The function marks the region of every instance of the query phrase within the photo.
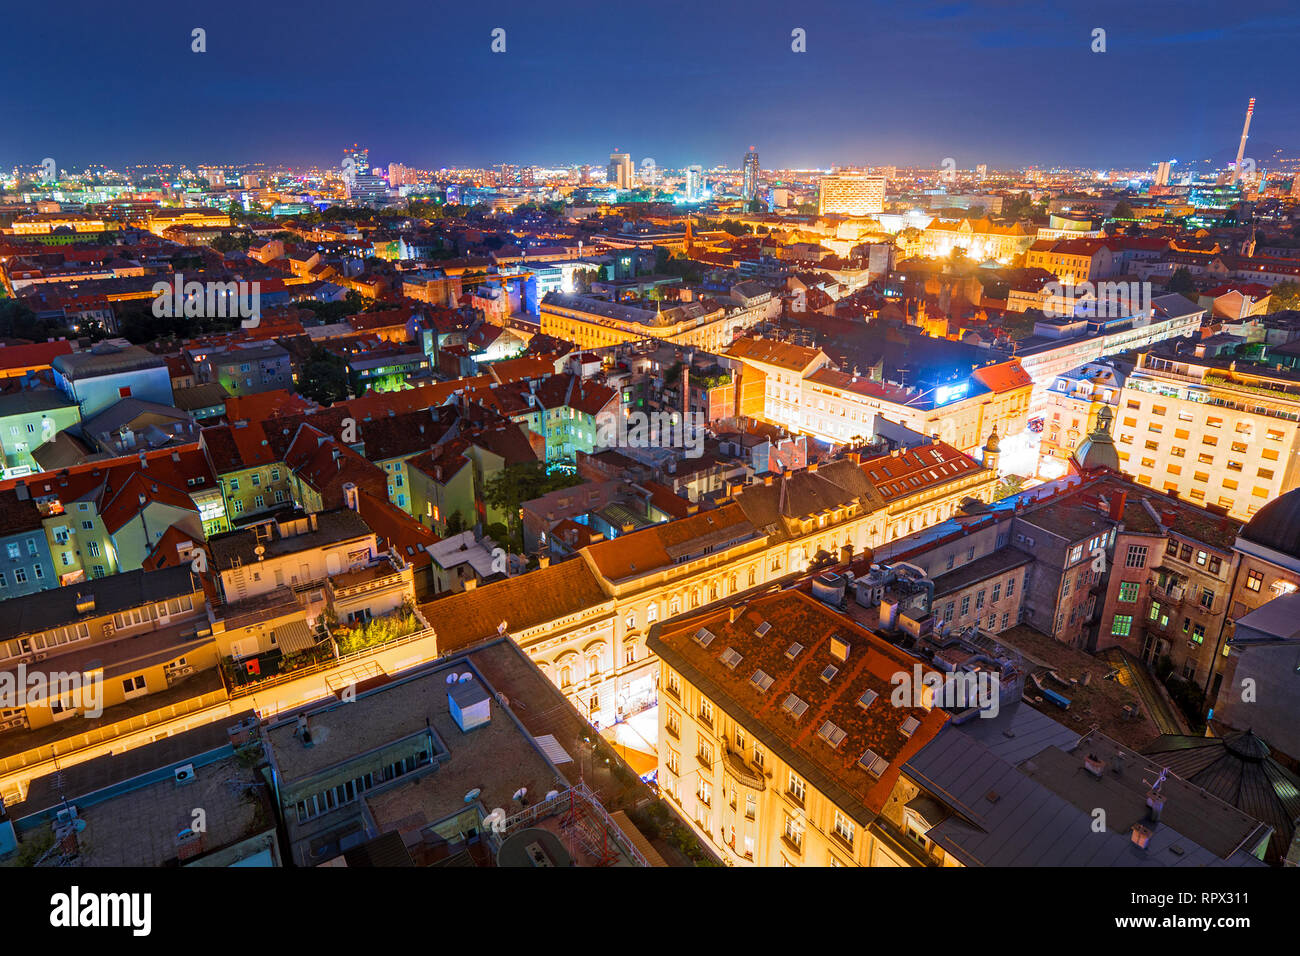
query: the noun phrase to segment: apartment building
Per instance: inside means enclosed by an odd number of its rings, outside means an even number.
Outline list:
[[[191,675],[216,665],[216,653],[206,615],[202,585],[187,565],[155,571],[135,571],[7,601],[0,629],[0,668],[8,673],[7,686],[29,688],[18,677],[45,676],[45,692],[5,701],[0,712],[0,725],[36,729],[85,714],[165,691]]]
[[[576,558],[529,574],[476,588],[420,606],[423,614],[436,622],[440,647],[455,650],[506,630],[591,721],[604,724],[644,708],[656,699],[657,664],[645,645],[650,626],[807,572],[816,562],[832,562],[952,517],[966,498],[990,501],[997,475],[942,443],[863,461],[854,456],[728,489],[730,496],[720,507],[581,547]]]
[[[1297,468],[1297,434],[1300,429],[1300,378],[1286,372],[1270,371],[1225,359],[1199,358],[1186,350],[1168,348],[1145,351],[1122,389],[1116,429],[1116,442],[1122,468],[1142,485],[1174,493],[1197,504],[1219,507],[1240,520],[1249,520],[1268,501],[1294,488],[1300,480]]]
[[[968,453],[981,447],[993,431],[1006,436],[1023,431],[1028,421],[1033,382],[1016,359],[975,368],[965,380],[924,382],[913,386],[902,386],[831,367],[825,352],[800,346],[746,338],[738,340],[725,354],[741,364],[740,412],[835,445],[860,443],[873,437],[878,416],[938,439]]]
[[[913,706],[891,706],[895,673],[911,674],[915,660],[801,591],[790,590],[744,602],[681,622],[666,622],[653,628],[647,643],[660,660],[659,781],[663,793],[732,866],[909,866],[910,856],[872,826],[889,799],[902,765],[938,734],[949,714],[918,699]]]
[[[763,319],[768,311],[766,303],[745,307],[707,300],[650,308],[645,305],[611,301],[587,295],[551,292],[542,299],[539,310],[542,332],[573,343],[579,348],[588,349],[655,339],[718,353],[731,344],[735,335]]]

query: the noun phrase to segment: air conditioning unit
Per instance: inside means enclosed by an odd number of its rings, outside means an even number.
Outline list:
[[[175,768],[174,773],[174,779],[177,785],[183,785],[191,783],[196,779],[195,770],[192,763]]]

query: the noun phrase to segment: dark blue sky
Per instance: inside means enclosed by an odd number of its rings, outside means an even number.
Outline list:
[[[950,155],[959,165],[1138,165],[1234,153],[1248,97],[1259,98],[1250,141],[1300,150],[1300,5],[1278,0],[1241,3],[1153,0],[1090,3],[930,2],[739,0],[459,3],[407,0],[333,2],[137,0],[122,4],[73,0],[7,6],[0,74],[5,104],[0,166],[35,163],[50,155],[67,169],[93,162],[338,162],[345,144],[367,144],[373,161],[432,167],[470,164],[601,162],[614,146],[665,165],[738,163],[749,144],[756,144],[764,167],[883,163],[936,165]],[[207,53],[190,53],[190,30],[207,29]],[[808,53],[791,53],[791,29],[806,29]],[[494,27],[507,30],[507,53],[489,52]],[[1091,53],[1091,32],[1106,29],[1107,53]]]

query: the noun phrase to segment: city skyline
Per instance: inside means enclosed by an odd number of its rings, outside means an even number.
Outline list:
[[[1259,97],[1251,143],[1289,150],[1300,140],[1300,105],[1285,96],[1286,51],[1300,32],[1300,19],[1280,4],[1266,4],[1248,21],[1225,25],[1216,6],[1157,3],[1135,11],[1111,2],[1084,13],[1055,4],[1020,10],[931,3],[899,12],[864,7],[844,12],[819,3],[790,14],[771,2],[748,6],[744,17],[674,5],[658,18],[573,5],[559,14],[522,8],[446,12],[425,38],[456,37],[429,59],[406,62],[379,39],[361,40],[334,27],[346,6],[324,2],[310,19],[240,1],[219,21],[150,1],[130,24],[77,19],[75,2],[55,35],[34,9],[11,12],[12,35],[30,38],[0,68],[10,89],[28,88],[46,38],[76,52],[96,78],[96,95],[86,97],[83,71],[52,71],[13,107],[0,163],[9,168],[57,155],[61,166],[144,162],[318,164],[344,141],[367,141],[376,155],[423,168],[486,166],[504,162],[554,165],[608,154],[613,146],[666,167],[738,163],[747,146],[756,143],[766,169],[885,164],[927,166],[953,156],[959,168],[1064,165],[1140,168],[1170,158],[1233,154],[1248,98]],[[638,59],[653,63],[634,111],[605,106],[601,88],[638,83],[621,72]],[[384,8],[412,42],[420,42],[427,11],[400,1]],[[1178,92],[1143,108],[1140,96],[1149,76],[1165,74]],[[1228,83],[1194,65],[1208,57],[1235,64]],[[153,51],[150,57],[100,59],[100,52],[127,44]],[[774,135],[764,125],[794,115],[805,133]],[[573,44],[592,81],[571,84]],[[408,68],[427,74],[432,91],[402,80]],[[205,30],[205,53],[191,52],[193,28]],[[806,53],[792,52],[795,29],[805,31]],[[496,29],[504,30],[505,52],[491,52]],[[1096,29],[1105,30],[1105,52],[1093,52]],[[312,53],[293,57],[286,36]],[[1104,105],[1126,102],[1132,110],[1106,110]],[[520,91],[546,91],[535,103]],[[390,72],[392,93],[378,80]]]

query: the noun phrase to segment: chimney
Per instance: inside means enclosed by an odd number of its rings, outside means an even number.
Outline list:
[[[773,482],[773,477],[770,473],[764,476],[764,486],[771,486]]]
[[[475,577],[471,577],[463,581],[463,590],[466,592],[473,591],[477,586],[479,580]]]
[[[813,462],[807,465],[807,471],[810,473],[817,473],[819,466],[819,462]]]
[[[1094,753],[1089,753],[1085,758],[1084,765],[1085,769],[1096,778],[1100,779],[1103,775],[1105,767],[1105,762]]]
[[[346,507],[354,511],[359,511],[359,495],[357,487],[354,482],[348,482],[343,485],[343,494]]]
[[[1159,823],[1162,811],[1165,804],[1165,796],[1153,788],[1148,794],[1146,798],[1146,804],[1148,808],[1148,819],[1152,825]]]
[[[737,617],[737,608],[733,603],[728,609],[728,619],[729,623],[734,623]]]
[[[1127,491],[1121,490],[1114,494],[1110,501],[1109,512],[1109,517],[1114,520],[1122,520],[1127,497]]]

